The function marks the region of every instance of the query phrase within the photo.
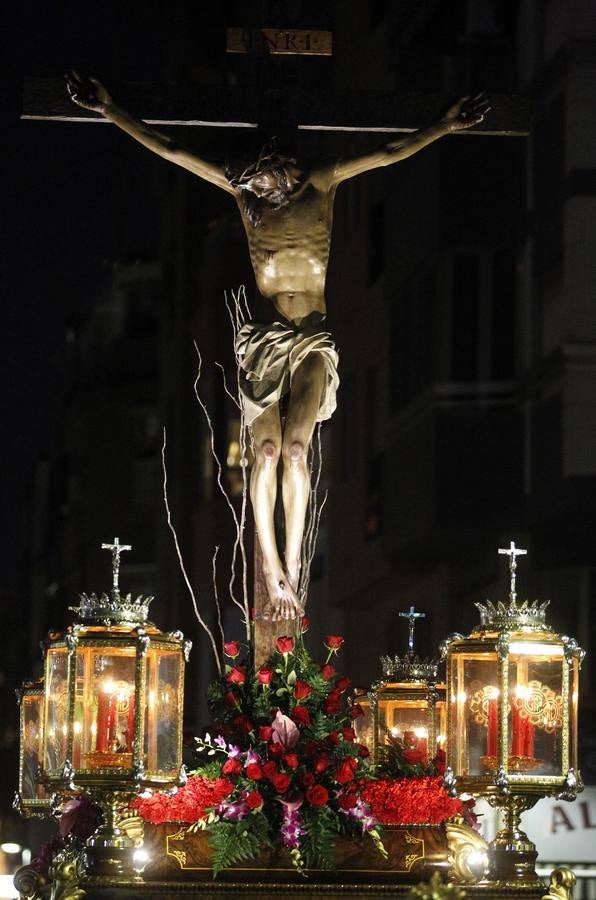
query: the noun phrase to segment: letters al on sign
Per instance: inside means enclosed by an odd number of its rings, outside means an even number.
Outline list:
[[[311,55],[332,56],[332,32],[319,30],[305,29],[285,29],[265,28],[261,29],[241,28],[228,28],[226,32],[226,51],[232,53],[247,53],[254,50],[266,51],[274,55]]]

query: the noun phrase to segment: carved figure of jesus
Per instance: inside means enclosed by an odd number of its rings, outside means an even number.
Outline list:
[[[338,356],[331,335],[325,329],[325,282],[329,256],[335,194],[341,182],[367,171],[402,161],[445,135],[479,123],[490,107],[484,97],[465,98],[453,106],[435,125],[403,136],[374,152],[308,168],[280,153],[263,151],[255,163],[234,171],[206,160],[178,146],[174,140],[118,107],[100,82],[73,74],[66,77],[70,98],[80,106],[98,112],[150,150],[231,194],[238,205],[246,233],[257,288],[273,305],[279,320],[267,326],[249,322],[239,331],[236,349],[241,369],[241,390],[246,420],[252,431],[256,453],[250,480],[250,492],[270,606],[262,615],[273,620],[293,618],[304,613],[298,593],[302,544],[310,486],[307,456],[315,424],[330,417],[335,407]],[[285,547],[282,555],[277,544],[274,521],[278,467],[282,465],[282,494],[285,523]],[[289,393],[286,416],[283,425],[278,402]]]

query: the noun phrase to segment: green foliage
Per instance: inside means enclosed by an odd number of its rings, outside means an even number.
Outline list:
[[[317,808],[311,807],[303,810],[303,823],[306,833],[302,838],[301,843],[302,857],[307,868],[314,868],[329,869],[333,868],[335,863],[334,842],[339,830],[338,817],[328,806]]]
[[[202,757],[195,770],[188,773],[190,775],[198,775],[208,780],[215,780],[221,776],[222,763],[221,758],[215,758],[206,758],[203,763]]]
[[[213,851],[213,873],[215,878],[224,869],[238,863],[255,858],[264,847],[270,843],[269,832],[269,823],[261,811],[253,813],[241,821],[235,822],[220,820],[211,826],[209,843]]]

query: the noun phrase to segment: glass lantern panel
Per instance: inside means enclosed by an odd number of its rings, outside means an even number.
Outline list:
[[[76,769],[89,770],[117,768],[130,768],[132,764],[132,743],[134,731],[135,679],[136,650],[134,646],[117,647],[83,646],[77,650],[77,674],[75,708],[73,763]]]
[[[44,800],[47,795],[45,789],[38,781],[38,772],[42,757],[42,723],[43,695],[39,694],[25,695],[22,700],[21,712],[22,718],[22,763],[20,785],[21,800]]]
[[[421,751],[426,763],[428,755],[428,737],[429,715],[428,704],[425,699],[413,700],[383,698],[379,696],[378,704],[379,714],[379,744],[389,744],[391,739],[398,740],[408,749],[415,749]]]
[[[450,729],[448,741],[448,763],[453,769],[456,776],[489,775],[496,767],[497,745],[497,734],[498,674],[496,653],[492,652],[454,653],[450,663]]]
[[[446,701],[440,700],[435,703],[436,717],[436,749],[446,751],[447,733],[447,727],[446,714],[447,708]]]
[[[579,663],[578,659],[573,659],[570,669],[570,686],[569,709],[569,742],[570,746],[569,759],[569,765],[577,771],[578,767],[578,710],[579,688]]]
[[[57,774],[62,770],[66,757],[68,726],[68,652],[66,648],[49,648],[47,652],[46,671],[46,705],[44,768],[47,773]]]
[[[373,736],[372,717],[370,700],[365,692],[356,691],[354,699],[360,705],[363,711],[364,715],[354,720],[352,724],[356,734],[356,741],[366,746],[371,753],[373,752]]]
[[[527,776],[563,776],[563,667],[566,663],[560,646],[527,642],[526,644],[511,644],[509,659],[509,754],[508,763],[509,771],[522,773]],[[514,652],[518,646],[521,652]]]
[[[146,768],[148,772],[177,774],[181,764],[182,714],[180,705],[181,652],[177,650],[164,650],[150,648],[148,654],[147,693],[147,717],[145,735]]]

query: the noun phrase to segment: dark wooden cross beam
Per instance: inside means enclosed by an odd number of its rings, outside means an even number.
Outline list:
[[[435,122],[458,97],[451,95],[409,92],[405,93],[383,91],[317,90],[294,88],[255,90],[254,86],[229,86],[130,83],[118,85],[107,84],[118,105],[151,124],[265,129],[273,116],[287,115],[298,130],[383,133],[410,132]],[[101,116],[77,107],[68,98],[63,80],[27,77],[24,83],[22,119],[31,120],[78,122],[105,122]],[[459,134],[480,134],[498,136],[524,136],[529,130],[529,98],[521,95],[493,94],[490,99],[493,107],[485,121]]]

